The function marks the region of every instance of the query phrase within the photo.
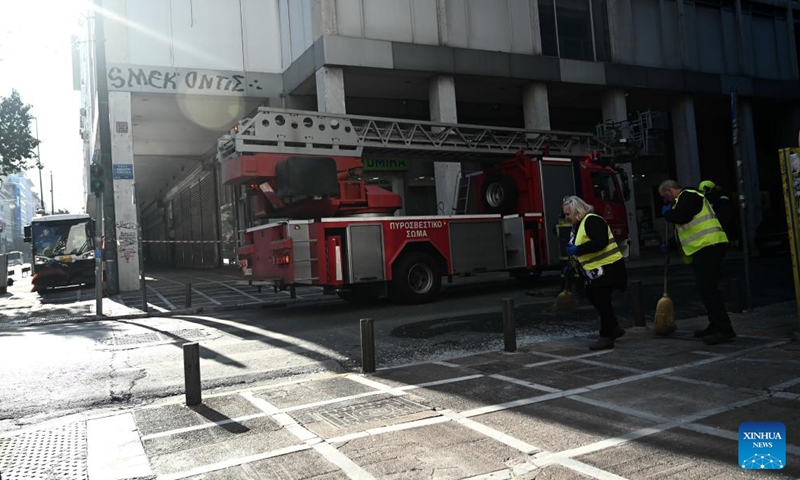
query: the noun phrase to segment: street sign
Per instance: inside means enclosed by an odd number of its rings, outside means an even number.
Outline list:
[[[124,179],[128,179],[132,180],[134,177],[133,168],[133,164],[113,164],[113,179],[118,180]]]

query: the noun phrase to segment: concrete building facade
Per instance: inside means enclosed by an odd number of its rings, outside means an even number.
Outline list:
[[[632,162],[638,235],[642,245],[659,238],[655,186],[668,176],[692,186],[707,178],[737,191],[731,129],[731,90],[739,92],[738,125],[744,169],[747,220],[753,231],[764,210],[779,207],[779,180],[775,149],[794,142],[800,123],[800,82],[797,50],[800,46],[800,2],[793,0],[192,0],[97,0],[105,31],[105,78],[108,84],[120,289],[138,289],[138,257],[143,253],[147,262],[192,267],[216,266],[229,261],[247,208],[238,190],[220,185],[214,154],[217,138],[259,105],[352,114],[511,127],[594,132],[598,124],[638,119],[637,112],[656,112],[665,124],[651,126],[653,148]],[[402,194],[404,214],[451,213],[456,178],[463,166],[452,163],[423,164],[398,160],[391,166],[373,161],[365,172],[367,179]],[[84,42],[80,57],[87,167],[97,150],[98,95],[93,42]],[[87,23],[87,38],[92,39],[96,19]]]
[[[23,240],[24,236],[24,227],[30,224],[36,210],[38,196],[33,190],[33,182],[24,174],[13,174],[0,178],[0,253],[6,253],[10,251],[22,251],[27,259],[30,255]]]

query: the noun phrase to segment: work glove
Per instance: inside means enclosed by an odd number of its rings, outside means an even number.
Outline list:
[[[664,205],[661,210],[661,215],[664,216],[666,212],[670,211],[673,208],[669,205]]]
[[[577,252],[577,246],[573,245],[575,244],[571,244],[567,246],[566,251],[567,255],[571,256],[575,256]]]

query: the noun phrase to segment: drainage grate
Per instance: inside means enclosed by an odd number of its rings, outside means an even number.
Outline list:
[[[410,401],[400,398],[389,398],[370,402],[353,405],[344,406],[322,411],[319,414],[322,418],[337,428],[342,428],[378,420],[389,420],[399,416],[406,415],[428,410],[428,408]]]
[[[0,439],[0,471],[4,480],[88,480],[85,422],[78,422],[51,429],[40,430],[3,439]]]
[[[150,332],[146,333],[116,336],[108,340],[115,345],[134,345],[161,342],[165,340],[158,332]]]
[[[207,331],[200,329],[184,329],[182,330],[172,331],[166,332],[165,336],[167,336],[172,340],[178,341],[183,340],[194,340],[203,338],[209,335]]]

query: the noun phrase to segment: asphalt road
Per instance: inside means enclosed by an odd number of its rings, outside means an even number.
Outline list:
[[[549,312],[560,286],[558,276],[544,276],[529,291],[510,279],[449,288],[436,303],[413,306],[382,303],[362,307],[335,300],[285,308],[241,311],[215,315],[105,322],[71,323],[0,330],[0,431],[89,408],[127,405],[183,392],[182,343],[200,341],[202,373],[205,391],[253,382],[280,381],[290,376],[346,371],[360,365],[359,318],[374,318],[378,366],[454,357],[481,351],[502,349],[501,304],[503,298],[515,299],[519,344],[532,343],[539,339],[592,334],[597,328],[596,314],[584,299],[576,312],[560,313]],[[753,290],[756,306],[793,300],[793,283],[788,256],[753,260]],[[675,265],[670,275],[670,294],[675,302],[677,318],[695,317],[705,312],[695,292],[690,268]],[[630,280],[642,280],[644,307],[651,317],[663,288],[663,270],[656,267],[630,271]],[[632,325],[630,292],[616,294],[615,305],[624,326]],[[727,262],[725,277],[743,273],[740,259]]]

